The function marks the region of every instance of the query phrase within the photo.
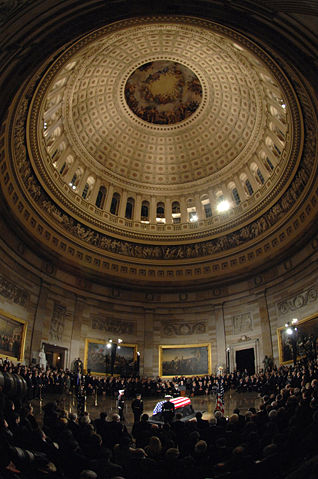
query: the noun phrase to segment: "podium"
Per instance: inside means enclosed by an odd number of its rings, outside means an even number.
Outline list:
[[[186,395],[186,387],[183,385],[182,385],[178,387],[180,394],[181,397],[185,397]]]

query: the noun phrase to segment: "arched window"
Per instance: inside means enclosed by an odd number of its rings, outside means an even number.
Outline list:
[[[162,202],[158,202],[157,205],[156,214],[157,218],[163,218],[165,214],[165,212],[164,203]]]
[[[271,172],[274,168],[274,166],[271,161],[268,157],[265,158],[265,162],[264,164],[268,171]]]
[[[159,202],[157,203],[156,214],[156,222],[159,223],[165,223],[165,206],[163,202]]]
[[[175,214],[181,213],[180,212],[180,203],[178,201],[174,201],[173,203],[172,201],[172,213]]]
[[[142,203],[141,208],[141,222],[145,222],[149,223],[149,206],[150,206],[148,201],[144,200]]]
[[[64,171],[66,167],[66,163],[67,165],[66,160],[61,167],[59,172],[62,176],[64,172]]]
[[[231,192],[234,203],[238,206],[241,202],[240,196],[236,185],[234,181],[232,181],[228,184],[228,188]]]
[[[95,204],[96,206],[97,207],[102,209],[104,206],[104,204],[106,196],[106,189],[104,186],[100,186],[99,190],[97,195]]]
[[[212,211],[210,203],[205,203],[204,206],[204,210],[206,218],[208,218],[212,217]]]
[[[263,184],[265,183],[265,180],[262,174],[262,173],[259,168],[257,168],[256,173],[256,178],[257,182],[259,180],[260,183]]]
[[[134,199],[130,197],[130,198],[127,199],[125,214],[125,218],[127,219],[131,219],[133,218],[134,206]]]
[[[261,185],[265,183],[265,180],[261,171],[256,162],[254,162],[250,165],[250,169],[254,177],[259,185]]]
[[[267,146],[277,158],[278,157],[281,155],[281,151],[278,147],[273,141],[270,137],[267,137],[265,141],[265,142]]]
[[[120,200],[120,196],[118,193],[114,193],[112,199],[110,209],[110,213],[114,215],[118,215],[118,212]]]
[[[188,218],[191,223],[198,221],[198,217],[195,206],[194,201],[191,197],[187,201],[187,208]]]
[[[72,155],[68,155],[66,159],[66,160],[62,166],[60,170],[60,173],[62,177],[65,177],[67,173],[72,165],[74,161],[74,159]]]
[[[204,211],[206,219],[212,217],[212,211],[210,201],[208,195],[203,195],[201,198],[201,203],[203,206]]]
[[[86,181],[82,194],[82,198],[84,199],[88,199],[91,193],[95,182],[95,178],[93,176],[89,176]]]
[[[270,122],[269,126],[271,131],[275,134],[279,141],[284,145],[285,143],[285,135],[283,131],[273,122]]]
[[[235,186],[232,190],[232,196],[234,201],[236,205],[239,205],[241,202],[240,196],[238,191],[236,187]]]
[[[69,185],[72,189],[76,189],[79,184],[80,181],[84,171],[82,167],[78,167],[80,168],[77,168],[69,184]]]
[[[244,191],[246,195],[246,196],[250,196],[254,194],[253,188],[246,174],[244,173],[243,172],[240,176],[240,180],[241,180]]]
[[[261,150],[259,154],[259,157],[262,161],[267,171],[270,173],[274,170],[274,166],[271,160],[270,160],[265,152],[265,151]]]
[[[252,196],[254,191],[253,192],[253,188],[249,180],[250,179],[246,179],[245,182],[245,187],[247,192],[249,196]]]
[[[172,218],[173,224],[176,224],[181,223],[181,216],[180,203],[177,201],[173,201],[172,204]]]
[[[82,194],[82,198],[85,199],[87,198],[87,196],[89,188],[89,185],[86,181],[86,183],[83,190]]]

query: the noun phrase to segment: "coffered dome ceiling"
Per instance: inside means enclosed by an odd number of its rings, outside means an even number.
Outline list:
[[[207,282],[263,267],[267,260],[273,260],[308,231],[313,221],[312,210],[302,209],[303,219],[297,218],[296,210],[310,194],[311,184],[315,176],[313,165],[315,146],[313,124],[304,138],[303,121],[310,121],[312,105],[305,87],[298,83],[298,92],[292,85],[293,70],[284,70],[258,45],[235,31],[218,24],[194,17],[137,17],[110,24],[79,39],[39,70],[33,80],[23,87],[7,122],[7,128],[12,134],[12,179],[7,179],[12,188],[7,197],[18,219],[41,245],[70,265],[118,279],[167,284],[187,284],[194,281]],[[222,214],[216,207],[225,199],[230,209]],[[306,98],[306,108],[300,108],[300,102]],[[23,141],[25,120],[27,144]]]

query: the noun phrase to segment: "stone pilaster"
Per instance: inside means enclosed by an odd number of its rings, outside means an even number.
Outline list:
[[[140,373],[145,376],[153,376],[154,362],[154,356],[157,352],[154,347],[154,335],[153,331],[154,327],[154,311],[150,309],[146,309],[144,313],[144,351],[143,356],[141,359],[141,364]]]
[[[41,282],[36,310],[35,312],[34,319],[31,336],[30,355],[30,359],[34,358],[38,363],[38,354],[40,350],[41,346],[42,340],[47,340],[48,338],[49,324],[50,312],[48,308],[48,302],[49,288],[45,283]]]
[[[263,350],[263,355],[273,356],[272,331],[271,333],[270,319],[267,304],[266,298],[266,294],[265,290],[257,294],[257,300],[259,308],[260,319],[261,331],[262,346]]]
[[[73,323],[70,344],[68,362],[68,366],[70,369],[74,360],[79,357],[84,361],[84,344],[82,336],[82,314],[85,307],[85,298],[79,296],[75,296],[75,302],[73,314]]]
[[[224,313],[223,304],[215,305],[214,315],[215,313],[216,327],[216,342],[217,352],[218,364],[215,365],[213,369],[215,370],[217,367],[222,366],[225,372],[226,366],[226,342],[224,322]]]

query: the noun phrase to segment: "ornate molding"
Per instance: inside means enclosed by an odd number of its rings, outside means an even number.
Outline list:
[[[248,332],[253,330],[252,316],[251,313],[244,313],[237,315],[232,318],[233,326],[233,334],[240,334]]]
[[[13,302],[22,306],[27,306],[29,299],[29,293],[23,288],[17,286],[14,282],[7,280],[4,276],[0,274],[0,295],[7,299],[12,300]]]
[[[90,315],[91,325],[92,329],[118,335],[122,335],[127,334],[131,335],[136,334],[137,328],[136,322],[130,321],[126,321],[118,319],[106,317],[102,317],[102,315]]]
[[[277,304],[278,313],[283,315],[295,311],[304,307],[308,304],[317,301],[318,297],[318,290],[316,287],[312,287],[307,290],[305,290],[278,303]]]
[[[49,336],[50,340],[55,341],[62,341],[65,325],[65,319],[71,314],[68,312],[66,307],[58,303],[54,302],[54,306],[50,324]]]
[[[174,322],[170,321],[161,321],[161,331],[163,336],[187,336],[199,334],[205,334],[207,326],[207,321],[181,321],[183,322],[176,321]]]

